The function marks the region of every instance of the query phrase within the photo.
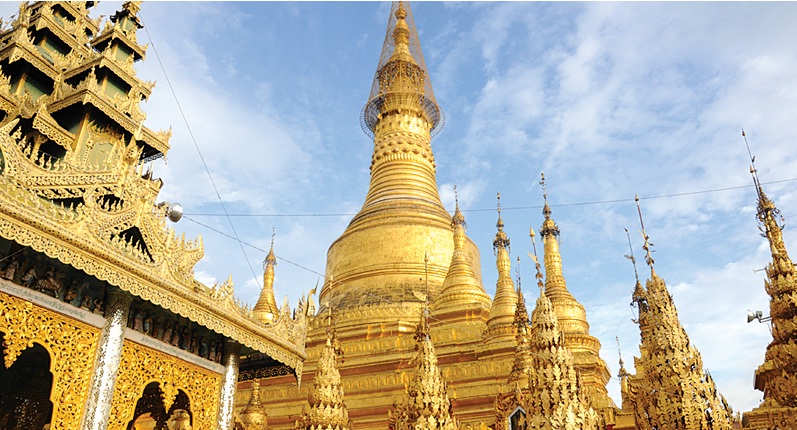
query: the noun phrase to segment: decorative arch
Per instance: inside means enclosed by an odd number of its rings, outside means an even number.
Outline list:
[[[169,409],[165,407],[164,402],[165,398],[159,382],[149,382],[144,388],[136,404],[132,420],[127,424],[127,430],[136,430],[136,424],[140,424],[144,422],[154,425],[154,429],[159,430],[166,429],[168,420],[176,410],[185,410],[192,422],[193,415],[191,409],[190,400],[186,392],[179,389],[174,401]]]
[[[52,388],[51,357],[41,344],[35,343],[33,346],[24,350],[14,365],[7,369],[0,369],[0,428],[7,429],[40,429],[52,421],[53,404],[49,399]],[[0,340],[4,339],[5,333],[0,332]]]
[[[50,356],[50,372],[53,376],[50,400],[54,406],[51,422],[51,428],[79,428],[88,392],[100,331],[96,328],[0,291],[0,331],[5,332],[3,354],[4,364],[7,369],[11,367],[22,352],[36,344],[41,345]]]
[[[182,403],[189,405],[193,428],[204,429],[216,428],[214,421],[218,411],[218,397],[221,381],[221,375],[161,352],[125,339],[112,400],[108,430],[127,430],[130,423],[134,422],[137,402],[145,392],[147,386],[155,382],[163,395],[163,409],[170,413]]]

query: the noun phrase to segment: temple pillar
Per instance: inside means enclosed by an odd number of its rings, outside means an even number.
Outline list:
[[[225,341],[222,363],[225,369],[224,371],[219,399],[218,430],[233,430],[234,424],[233,416],[235,399],[234,399],[238,378],[241,345],[237,342],[227,338]]]
[[[126,325],[132,297],[128,294],[120,290],[108,291],[107,305],[105,314],[106,320],[101,332],[96,358],[91,378],[89,395],[85,406],[81,428],[89,430],[105,430],[108,424],[115,381],[120,362]]]

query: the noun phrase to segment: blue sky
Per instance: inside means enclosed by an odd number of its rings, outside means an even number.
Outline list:
[[[521,274],[530,306],[535,296],[528,230],[542,225],[539,173],[544,169],[554,218],[560,226],[564,271],[570,291],[585,305],[592,332],[603,342],[602,356],[617,374],[617,335],[629,370],[640,339],[629,303],[634,280],[624,228],[628,228],[639,261],[642,254],[634,194],[640,195],[648,233],[655,246],[656,272],[666,280],[686,329],[720,388],[735,410],[748,411],[763,398],[752,386],[754,369],[761,364],[770,335],[765,325],[744,322],[748,309],[769,311],[761,271],[770,257],[755,221],[755,196],[740,128],[746,129],[763,183],[786,217],[786,243],[797,254],[797,238],[788,221],[797,217],[797,150],[797,61],[796,3],[418,3],[411,4],[435,94],[446,116],[446,127],[433,141],[440,192],[446,207],[453,210],[453,184],[457,184],[471,237],[481,249],[484,285],[492,295],[496,276],[491,244],[495,231],[495,193],[501,191],[505,228],[512,241],[512,259],[522,257]],[[265,250],[276,227],[276,299],[289,298],[291,306],[317,282],[318,274],[289,264],[288,260],[323,274],[327,248],[361,206],[367,189],[372,142],[360,129],[358,118],[368,96],[385,33],[390,3],[176,3],[144,2],[141,15],[148,31],[139,31],[139,41],[153,43],[186,118],[241,239]],[[157,162],[154,173],[165,181],[161,199],[180,202],[188,215],[174,227],[190,236],[203,235],[206,256],[196,267],[196,277],[207,283],[233,276],[237,296],[252,305],[258,297],[264,252],[238,243],[194,221],[233,234],[227,218],[211,215],[223,213],[152,46],[138,69],[140,78],[158,81],[151,99],[143,106],[150,129],[174,129],[167,163]],[[94,13],[109,16],[120,4],[103,1]],[[619,403],[619,384],[613,379],[609,390]],[[6,19],[17,10],[15,3],[1,8]]]

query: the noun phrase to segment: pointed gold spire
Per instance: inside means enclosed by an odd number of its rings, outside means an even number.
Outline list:
[[[309,412],[303,413],[301,419],[295,422],[294,428],[298,430],[347,430],[351,428],[347,407],[344,402],[344,393],[337,361],[342,352],[336,334],[331,307],[327,309],[327,333],[326,342],[318,361],[317,368],[308,396],[310,408]]]
[[[263,265],[264,272],[263,277],[263,286],[259,297],[253,309],[253,316],[262,322],[267,323],[272,323],[277,319],[279,312],[275,299],[274,287],[276,259],[274,252],[274,246],[275,232],[273,229],[272,233],[271,246],[269,252],[264,260]]]
[[[794,376],[797,372],[797,312],[797,306],[794,299],[797,294],[797,275],[793,261],[789,257],[783,237],[783,217],[773,201],[765,193],[758,177],[754,162],[755,158],[749,151],[751,162],[750,170],[757,193],[757,216],[762,234],[767,240],[770,248],[771,261],[765,268],[766,276],[764,287],[770,298],[770,328],[773,340],[767,346],[764,363],[755,370],[755,388],[763,392],[764,399],[759,408],[745,414],[745,419],[762,427],[766,425],[781,428],[792,428],[797,420],[797,381]],[[747,145],[746,133],[742,129],[742,135]]]
[[[552,212],[548,204],[544,172],[542,172],[540,183],[543,189],[544,204],[543,213],[545,219],[540,229],[540,233],[544,247],[545,281],[545,288],[546,294],[552,302],[558,316],[560,325],[563,331],[568,335],[589,333],[589,328],[584,307],[576,300],[568,290],[563,274],[562,266],[562,258],[560,252],[558,238],[560,230],[551,216]]]
[[[260,402],[259,379],[253,379],[251,387],[249,400],[247,404],[242,410],[239,416],[242,424],[244,425],[246,430],[268,430],[267,414]]]
[[[425,253],[429,254],[429,298],[433,303],[440,293],[453,253],[451,238],[451,217],[441,202],[436,181],[436,166],[431,143],[432,136],[442,125],[442,113],[434,98],[409,4],[395,2],[392,7],[385,41],[369,99],[362,113],[361,121],[363,128],[374,140],[369,189],[362,207],[341,236],[329,249],[327,261],[327,278],[335,277],[335,284],[326,284],[319,297],[321,304],[331,303],[340,308],[349,308],[374,303],[374,285],[379,285],[380,305],[393,306],[408,312],[396,318],[406,321],[417,309],[417,298],[411,287],[422,269],[418,258]],[[477,249],[468,242],[468,251],[473,261],[478,260]],[[432,250],[428,243],[436,243]]]
[[[510,386],[514,386],[518,389],[528,389],[529,377],[532,367],[532,360],[530,346],[530,337],[529,318],[521,286],[520,278],[518,274],[517,281],[517,304],[514,318],[514,322],[516,329],[516,340],[517,346],[515,351],[512,370],[509,375],[508,382]],[[519,268],[520,262],[520,257],[517,262]],[[516,270],[519,271],[516,266]]]
[[[488,339],[500,338],[514,338],[514,316],[517,304],[517,297],[514,284],[511,277],[511,263],[509,255],[510,241],[504,230],[504,223],[501,216],[500,192],[497,196],[497,205],[498,219],[496,224],[497,232],[493,242],[493,246],[496,257],[496,264],[498,275],[495,297],[491,307],[485,335]]]
[[[545,294],[551,302],[558,321],[558,326],[564,337],[564,344],[572,353],[579,372],[583,377],[583,384],[592,399],[592,406],[610,423],[614,404],[608,394],[607,385],[611,378],[611,374],[607,365],[599,354],[601,347],[600,341],[590,334],[585,307],[569,292],[563,273],[563,266],[558,239],[560,234],[559,228],[552,217],[552,211],[549,205],[545,174],[542,171],[540,183],[543,191],[544,204],[543,211],[544,219],[540,232],[544,246]]]
[[[531,339],[530,343],[533,360],[533,371],[530,376],[528,402],[526,410],[529,428],[540,429],[594,430],[603,429],[600,417],[592,408],[573,365],[573,358],[568,348],[564,346],[562,333],[559,331],[557,317],[541,283],[539,287],[539,296],[531,318]]]
[[[491,301],[489,295],[485,292],[474,271],[466,248],[467,242],[465,231],[466,221],[460,210],[455,188],[454,186],[456,207],[451,223],[453,230],[454,250],[450,266],[442,287],[440,295],[434,303],[433,312],[437,318],[449,322],[456,320],[486,320]]]
[[[717,391],[715,384],[704,370],[700,353],[690,341],[686,332],[680,323],[672,298],[663,279],[658,276],[653,268],[652,245],[645,230],[638,198],[637,203],[647,263],[651,268],[651,278],[646,282],[645,305],[639,305],[639,323],[641,336],[640,357],[636,368],[644,374],[636,375],[635,382],[638,386],[632,402],[637,422],[641,430],[657,428],[676,429],[709,428],[720,430],[732,429],[732,412]]]
[[[407,387],[407,399],[393,411],[389,412],[389,428],[396,430],[456,430],[457,425],[452,413],[452,408],[447,392],[447,385],[439,368],[434,346],[431,340],[428,321],[428,308],[424,307],[415,335],[417,354],[415,358],[415,368]]]

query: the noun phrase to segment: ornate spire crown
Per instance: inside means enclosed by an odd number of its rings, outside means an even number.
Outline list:
[[[510,246],[510,241],[508,237],[504,231],[504,223],[501,216],[501,204],[500,202],[501,196],[499,191],[497,194],[497,207],[498,219],[496,225],[497,231],[496,236],[493,242],[494,251],[497,255],[499,249],[504,249],[509,252]]]
[[[272,230],[271,246],[269,251],[263,262],[263,267],[264,271],[263,278],[263,283],[260,295],[253,309],[253,315],[259,320],[266,323],[270,323],[275,321],[279,312],[279,309],[276,303],[274,289],[275,271],[275,267],[277,263],[274,251],[275,229]]]
[[[361,121],[362,129],[373,138],[376,125],[384,114],[398,107],[397,103],[403,104],[406,109],[417,110],[418,114],[428,118],[432,137],[442,128],[444,121],[443,113],[436,102],[426,67],[409,3],[401,2],[393,2],[388,28],[368,102],[363,110]],[[402,93],[402,97],[390,97],[398,95]]]

